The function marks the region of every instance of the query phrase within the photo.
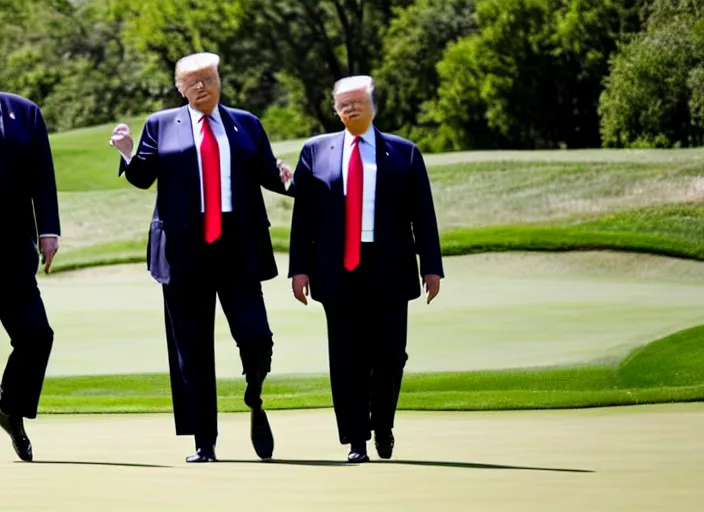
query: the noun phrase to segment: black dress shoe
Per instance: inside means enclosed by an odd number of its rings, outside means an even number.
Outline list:
[[[211,450],[204,450],[199,448],[195,454],[187,457],[186,460],[187,463],[203,463],[216,462],[217,460],[215,454],[214,448]]]
[[[369,462],[369,458],[367,452],[366,443],[351,443],[351,449],[348,455],[348,463],[364,463]]]
[[[0,425],[11,437],[14,449],[20,459],[26,462],[30,462],[33,460],[32,445],[25,431],[22,417],[11,417],[0,411]]]
[[[251,413],[251,440],[256,453],[262,460],[267,460],[272,458],[274,447],[274,441],[273,436],[266,413],[263,409],[253,409]]]
[[[375,446],[378,454],[380,458],[385,459],[390,459],[392,455],[395,441],[393,435],[391,431],[384,431],[380,432],[378,430],[375,434]]]

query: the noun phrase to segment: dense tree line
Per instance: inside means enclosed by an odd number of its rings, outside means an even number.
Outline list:
[[[335,80],[353,73],[372,73],[378,83],[379,127],[414,139],[426,150],[438,151],[487,148],[672,147],[701,145],[704,137],[704,0],[29,0],[0,0],[0,89],[28,96],[42,107],[52,132],[94,125],[183,103],[174,88],[173,66],[180,56],[194,51],[216,51],[222,56],[223,102],[253,111],[262,118],[273,140],[302,137],[338,128],[329,92]]]

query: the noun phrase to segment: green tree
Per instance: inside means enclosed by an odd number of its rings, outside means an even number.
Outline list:
[[[699,145],[704,142],[704,72],[702,65],[704,54],[704,9],[699,2],[687,0],[658,0],[644,10],[648,15],[645,31],[623,46],[620,52],[612,58],[610,75],[605,81],[606,86],[600,100],[601,130],[605,147],[673,147]]]
[[[642,2],[642,14],[645,21],[646,28],[650,30],[656,30],[667,25],[676,19],[702,19],[704,16],[704,3],[700,0],[651,0]]]
[[[591,147],[600,145],[599,121],[597,109],[603,78],[608,71],[608,60],[622,34],[633,26],[632,1],[627,12],[623,3],[615,0],[477,0],[477,21],[480,31],[450,45],[438,67],[440,84],[437,100],[428,103],[426,118],[439,128],[435,149],[462,149],[480,147],[532,149],[566,147]]]
[[[424,111],[421,115],[421,120],[424,124],[436,127],[432,135],[419,141],[420,148],[433,152],[452,151],[482,148],[496,148],[509,144],[505,136],[500,135],[497,130],[490,128],[486,116],[488,108],[487,103],[482,94],[483,75],[475,66],[482,58],[478,53],[482,51],[480,37],[468,37],[449,44],[442,59],[437,66],[440,82],[436,99],[428,101],[423,107]]]
[[[329,131],[339,128],[339,121],[334,114],[330,93],[333,83],[345,76],[362,73],[368,74],[382,63],[383,37],[394,16],[394,10],[409,5],[412,0],[252,0],[248,5],[244,24],[262,58],[279,71],[278,76],[286,85],[291,98],[301,102],[286,105],[299,113],[314,118],[319,130]]]
[[[420,118],[422,105],[436,97],[439,80],[436,65],[448,44],[477,30],[473,15],[475,0],[418,0],[409,6],[398,11],[385,34],[383,44],[383,61],[374,74],[379,90],[378,102],[382,111],[379,125],[385,129],[413,138],[423,138]]]
[[[112,16],[108,4],[99,0],[86,0],[82,2],[39,0],[29,0],[13,6],[15,12],[1,11],[3,17],[11,16],[13,23],[7,25],[0,20],[0,81],[2,88],[25,96],[41,105],[50,131],[62,130],[107,122],[119,115],[128,115],[145,111],[154,103],[154,83],[145,72],[142,55],[123,44],[114,34],[119,34],[122,19]]]

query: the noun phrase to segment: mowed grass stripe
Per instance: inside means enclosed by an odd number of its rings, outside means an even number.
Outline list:
[[[660,339],[633,351],[617,365],[468,372],[409,374],[405,376],[399,408],[403,410],[488,410],[577,408],[673,402],[704,401],[704,326],[697,326]],[[45,413],[92,413],[167,412],[171,410],[171,399],[168,375],[150,374],[51,378],[47,380],[39,409]],[[324,376],[309,377],[270,377],[266,383],[264,397],[267,409],[319,408],[332,406],[328,378]],[[248,410],[242,399],[245,387],[244,379],[218,381],[219,409],[224,412],[236,412]]]
[[[651,254],[704,261],[704,208],[696,204],[681,204],[650,207],[562,225],[544,224],[448,229],[441,234],[442,253],[446,256],[505,251],[549,251],[612,250]],[[64,271],[115,264],[143,262],[146,256],[146,236],[141,239],[107,243],[65,252],[55,263],[54,271]],[[275,251],[288,252],[289,229],[285,227],[272,227],[270,232]]]
[[[590,391],[539,390],[535,391],[468,391],[404,392],[399,400],[399,410],[427,411],[476,411],[550,409],[567,409],[671,403],[698,402],[704,400],[704,385],[670,388],[623,389]],[[84,397],[65,397],[49,395],[42,399],[40,414],[168,413],[172,411],[171,397],[139,396],[126,397],[116,396],[98,396],[88,399]],[[331,408],[332,404],[329,392],[311,393],[292,396],[267,393],[264,399],[267,410]],[[241,396],[222,396],[217,397],[219,412],[245,412],[249,410],[243,402]]]

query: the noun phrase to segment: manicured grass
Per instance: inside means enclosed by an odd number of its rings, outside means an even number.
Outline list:
[[[516,251],[559,251],[612,250],[704,260],[704,209],[700,204],[701,177],[704,172],[704,150],[682,151],[565,151],[543,152],[475,152],[425,156],[430,173],[445,255]],[[704,399],[702,331],[698,328],[658,341],[629,355],[620,365],[610,365],[408,375],[400,404],[401,409],[477,410],[600,406]],[[116,176],[118,154],[107,144],[112,125],[52,135],[64,230],[61,253],[55,261],[55,271],[144,261],[146,233],[154,202],[153,191],[138,191]],[[42,403],[43,412],[163,412],[171,409],[168,381],[165,375],[142,374],[111,377],[104,376],[48,379]],[[330,407],[331,401],[326,377],[273,378],[267,384],[268,408]],[[286,252],[292,200],[264,192],[275,250]],[[244,410],[242,381],[224,380],[220,387],[220,405],[223,412]],[[274,143],[274,152],[293,166],[302,140]],[[129,120],[136,138],[142,125],[142,119]]]
[[[695,204],[655,206],[574,223],[501,226],[473,229],[457,229],[445,231],[442,235],[443,253],[447,255],[455,255],[486,252],[513,251],[548,251],[611,250],[644,253],[698,260],[704,259],[704,243],[703,232],[704,209]]]
[[[618,382],[620,386],[639,387],[661,387],[672,386],[683,387],[700,385],[704,383],[704,327],[698,326],[672,335],[635,350],[621,363],[618,374]]]
[[[615,246],[612,237],[604,241],[605,232],[642,234],[649,231],[641,224],[628,226],[633,219],[629,212],[645,211],[646,220],[652,218],[658,208],[672,209],[686,204],[699,209],[700,182],[704,169],[704,150],[658,151],[590,151],[498,152],[469,152],[426,155],[440,228],[451,239],[466,231],[478,241],[468,251],[487,242],[492,247],[502,246],[501,238],[521,238],[515,243],[508,244],[508,251],[516,246],[539,250],[551,233],[542,234],[537,231],[549,227],[590,227],[588,247]],[[69,269],[76,264],[105,264],[115,261],[138,261],[145,253],[133,245],[144,242],[154,203],[154,191],[139,191],[117,176],[118,155],[108,144],[112,124],[53,135],[52,140],[56,162],[63,230],[62,251],[56,260],[57,268],[64,262]],[[267,210],[280,248],[285,249],[293,200],[264,191]],[[273,143],[274,152],[294,167],[302,140]],[[615,215],[622,216],[622,225],[583,225],[608,219]],[[573,239],[584,235],[583,230],[576,233],[563,233],[548,244],[560,246],[560,237]],[[129,120],[136,137],[141,129],[143,118]],[[532,230],[526,234],[516,234],[514,227],[529,226]],[[486,228],[501,229],[497,232],[477,232]],[[671,221],[673,216],[669,210],[664,213]],[[126,245],[133,247],[125,254]]]
[[[443,248],[445,254],[452,255],[482,252],[515,251],[564,251],[587,250],[611,250],[644,253],[698,260],[704,259],[704,209],[700,204],[685,203],[681,204],[658,205],[605,215],[587,220],[556,223],[542,223],[469,229],[450,230],[443,233]]]
[[[686,204],[654,206],[621,213],[612,214],[588,220],[563,223],[541,223],[492,227],[447,229],[441,234],[442,253],[447,256],[488,252],[610,250],[653,254],[704,261],[704,208],[697,204]],[[120,263],[144,262],[146,253],[146,237],[139,240],[121,241],[69,250],[56,259],[55,272]],[[284,252],[288,250],[289,228],[276,226],[270,229],[275,250]]]
[[[493,253],[445,258],[446,277],[439,298],[429,306],[421,299],[409,304],[409,372],[446,372],[582,364],[618,360],[645,341],[704,322],[704,274],[702,262],[636,254],[599,251],[558,253]],[[161,373],[166,371],[162,289],[149,276],[143,263],[39,276],[40,288],[57,338],[48,371],[51,376],[100,375],[130,373]],[[324,312],[317,302],[304,307],[292,297],[290,281],[282,275],[262,285],[276,345],[274,367],[274,376],[324,374],[328,371]],[[238,378],[240,370],[239,355],[223,313],[218,307],[215,325],[218,377]],[[0,329],[0,361],[9,355],[11,341]],[[275,254],[280,273],[288,269],[288,257],[284,252]]]
[[[111,124],[68,131],[50,135],[50,139],[56,172],[58,190],[66,192],[107,190],[132,187],[126,180],[117,180],[117,173],[120,157],[117,151],[108,144],[115,124]],[[125,121],[131,128],[134,137],[138,140],[144,120],[143,117],[125,119]]]
[[[574,408],[704,400],[704,326],[698,326],[655,341],[634,351],[617,365],[522,369],[450,373],[411,374],[406,376],[399,405],[400,410],[482,410]],[[43,413],[94,413],[167,412],[171,410],[168,376],[155,374],[142,375],[94,376],[52,378],[47,380],[40,408]],[[315,377],[285,378],[272,377],[266,382],[265,401],[269,409],[292,409],[330,407],[331,401],[327,376]],[[219,410],[233,412],[247,410],[243,402],[244,382],[239,380],[219,380]]]

